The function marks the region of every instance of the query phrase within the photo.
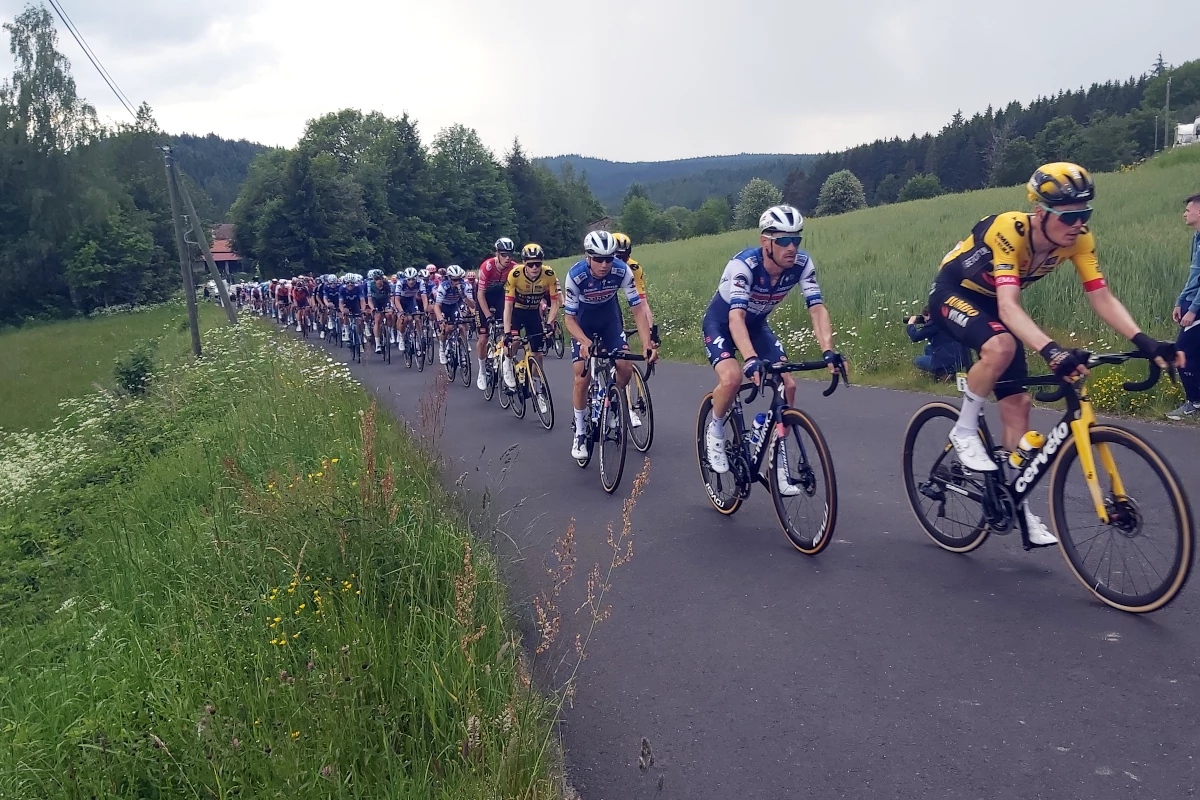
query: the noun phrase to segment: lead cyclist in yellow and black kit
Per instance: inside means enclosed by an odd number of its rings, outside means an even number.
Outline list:
[[[1020,291],[1071,260],[1095,314],[1114,330],[1132,341],[1143,352],[1154,356],[1160,367],[1183,365],[1183,353],[1177,353],[1173,343],[1161,342],[1143,333],[1124,306],[1108,288],[1097,261],[1094,236],[1085,224],[1091,216],[1096,187],[1087,171],[1075,164],[1060,162],[1040,166],[1027,184],[1028,199],[1036,205],[1033,213],[1011,212],[986,217],[943,260],[930,293],[930,316],[954,338],[979,353],[979,359],[969,370],[960,415],[949,437],[963,466],[978,472],[998,469],[978,433],[978,418],[986,398],[1000,380],[1022,379],[1028,375],[1022,343],[1040,352],[1054,373],[1070,381],[1089,373],[1078,351],[1063,348],[1049,337],[1020,306]],[[1028,427],[1032,400],[1024,390],[996,391],[1003,425],[1003,447],[1013,450]],[[1023,505],[1031,545],[1054,545],[1058,540],[1029,508]]]
[[[510,270],[504,285],[503,322],[507,347],[503,359],[502,373],[506,386],[510,389],[517,387],[512,360],[512,342],[523,327],[529,340],[529,348],[535,359],[541,366],[544,346],[545,324],[539,309],[543,300],[549,304],[547,319],[556,319],[560,303],[557,279],[553,270],[543,266],[544,249],[536,243],[528,243],[522,250],[522,264]],[[539,395],[539,403],[544,399]]]

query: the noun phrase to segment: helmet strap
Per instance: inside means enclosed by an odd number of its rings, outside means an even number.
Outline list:
[[[1055,241],[1051,238],[1047,230],[1048,221],[1050,216],[1049,212],[1046,212],[1043,217],[1040,228],[1044,238],[1055,248],[1061,248],[1066,246]]]

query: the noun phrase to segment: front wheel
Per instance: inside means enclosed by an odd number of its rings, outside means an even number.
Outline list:
[[[1050,474],[1051,519],[1067,564],[1080,581],[1102,601],[1119,610],[1136,613],[1154,612],[1169,603],[1180,592],[1191,572],[1195,546],[1189,503],[1180,482],[1170,465],[1150,444],[1126,429],[1098,424],[1089,429],[1107,523],[1101,522],[1082,469],[1071,469],[1079,457],[1078,440],[1073,436],[1065,442]]]
[[[654,430],[653,406],[650,393],[642,374],[636,367],[631,372],[631,378],[627,388],[631,426],[629,430],[631,440],[638,451],[644,453],[648,451],[653,442]],[[640,424],[633,425],[634,414]]]
[[[785,434],[775,440],[771,455],[769,484],[777,516],[785,534],[796,549],[807,555],[815,555],[821,552],[832,539],[837,513],[837,486],[833,463],[827,443],[815,422],[799,409],[786,409],[781,416]]]
[[[526,402],[529,395],[526,384],[526,374],[519,362],[514,357],[512,367],[515,374],[516,382],[515,388],[512,391],[512,409],[515,415],[519,419],[524,418],[526,411]]]
[[[600,447],[599,464],[602,486],[607,493],[612,494],[618,487],[622,477],[627,451],[628,407],[625,392],[613,381],[609,381],[603,403],[600,424]]]
[[[945,402],[934,402],[920,408],[909,422],[905,433],[902,461],[902,468],[908,501],[923,530],[939,546],[954,553],[967,553],[979,547],[989,534],[982,503],[985,490],[985,475],[969,470],[960,463],[948,436],[959,415],[959,409]]]
[[[529,390],[539,421],[546,430],[552,430],[554,423],[554,411],[550,387],[540,364],[535,360],[531,359],[529,363],[529,372],[527,377]]]
[[[468,348],[466,340],[460,329],[456,335],[458,355],[458,362],[459,374],[462,385],[469,388],[471,385],[471,371],[472,353]]]

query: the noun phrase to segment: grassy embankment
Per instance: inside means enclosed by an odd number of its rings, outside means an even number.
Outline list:
[[[473,553],[466,527],[450,515],[434,464],[396,423],[378,414],[346,370],[301,344],[247,323],[207,331],[204,359],[160,367],[145,399],[98,392],[66,405],[69,422],[40,433],[0,434],[0,462],[9,473],[0,498],[0,797],[554,797],[547,743],[552,709],[525,683],[495,564],[481,547]],[[89,343],[79,337],[97,323],[68,323],[3,335],[0,352],[30,352],[58,364]],[[112,321],[164,333],[160,355],[186,353],[179,308],[163,324],[157,316]],[[34,402],[50,404],[81,379],[47,368]],[[436,433],[442,412],[436,392],[424,404],[428,434]],[[14,427],[35,424],[41,412],[17,395],[30,417],[9,416]]]
[[[901,388],[937,389],[936,384],[918,373],[909,363],[921,348],[908,340],[901,317],[921,309],[940,259],[985,215],[1027,207],[1023,187],[977,191],[875,208],[806,222],[804,246],[816,261],[819,280],[835,325],[837,347],[852,358],[857,381]],[[1185,278],[1190,232],[1181,222],[1182,199],[1200,190],[1200,147],[1179,148],[1126,172],[1097,175],[1098,195],[1092,226],[1098,237],[1100,263],[1115,293],[1148,331],[1172,339],[1176,330],[1170,320],[1171,306]],[[661,329],[666,357],[704,363],[704,353],[698,325],[729,256],[758,242],[754,231],[736,232],[635,248],[635,256],[646,268],[650,300]],[[1026,309],[1063,343],[1124,350],[1130,346],[1106,328],[1091,312],[1069,264],[1022,294]],[[1177,403],[1182,394],[1164,381],[1156,392],[1133,396],[1119,390],[1120,375],[1108,369],[1092,382],[1094,400],[1106,410],[1145,413]],[[771,314],[771,323],[794,357],[816,357],[817,349],[803,301],[796,295]],[[559,269],[572,262],[565,258],[552,264]],[[1029,361],[1036,371],[1041,360],[1034,354]]]

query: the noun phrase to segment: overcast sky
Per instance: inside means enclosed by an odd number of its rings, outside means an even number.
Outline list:
[[[574,153],[617,160],[655,160],[741,152],[808,153],[843,148],[878,138],[936,131],[959,108],[968,116],[987,107],[1146,72],[1159,52],[1172,64],[1200,57],[1197,12],[1190,2],[1103,0],[996,5],[952,0],[855,0],[748,3],[710,0],[613,0],[604,4],[524,0],[321,0],[62,0],[64,9],[133,103],[147,101],[167,132],[213,133],[275,145],[294,145],[308,119],[345,106],[415,117],[427,142],[438,129],[456,122],[475,128],[498,155],[517,137],[534,156]],[[80,92],[110,121],[128,117],[60,23],[60,49],[69,57]],[[0,0],[0,15],[9,20],[23,9],[25,0]]]

